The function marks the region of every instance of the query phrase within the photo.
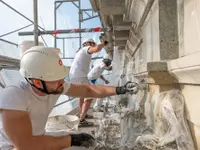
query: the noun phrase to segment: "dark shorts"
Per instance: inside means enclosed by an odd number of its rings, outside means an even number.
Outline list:
[[[93,79],[95,80],[91,80],[91,83],[95,84],[97,79]]]

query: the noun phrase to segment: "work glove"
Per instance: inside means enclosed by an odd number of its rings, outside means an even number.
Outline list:
[[[90,134],[84,133],[80,133],[78,134],[70,134],[71,138],[71,146],[81,146],[89,148],[90,147],[95,145],[95,140]]]
[[[104,45],[106,46],[108,43],[108,41],[103,41]]]
[[[128,81],[124,86],[116,87],[116,93],[117,95],[129,93],[127,94],[136,94],[138,91],[138,84],[135,82]]]
[[[99,37],[99,41],[100,40],[102,44],[103,42],[105,46],[108,44],[107,37],[105,34],[101,34]]]
[[[109,81],[107,80],[104,82],[107,84],[109,84]]]

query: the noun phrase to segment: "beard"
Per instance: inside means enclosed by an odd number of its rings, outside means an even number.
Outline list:
[[[59,86],[56,90],[58,94],[60,94],[64,91],[64,87],[62,85],[60,88]]]
[[[56,94],[54,95],[58,94],[62,94],[64,90],[64,89],[63,85],[60,85],[59,87],[53,90],[54,89],[49,90],[50,95],[51,94]]]

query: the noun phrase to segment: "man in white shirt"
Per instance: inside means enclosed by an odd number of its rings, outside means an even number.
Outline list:
[[[20,74],[27,80],[21,81],[17,84],[4,88],[0,93],[0,149],[5,150],[9,150],[14,148],[18,150],[59,150],[73,146],[81,146],[88,147],[92,145],[95,139],[90,135],[85,133],[73,134],[58,137],[45,135],[45,127],[48,116],[52,110],[59,96],[63,94],[74,97],[86,98],[87,97],[102,97],[120,94],[132,93],[137,89],[137,85],[131,82],[126,83],[124,86],[118,87],[95,86],[91,85],[65,83],[63,79],[67,76],[68,72],[61,59],[56,52],[60,50],[56,48],[48,48],[41,46],[35,46],[26,51],[22,56],[20,62]]]
[[[76,54],[70,69],[70,82],[74,84],[90,84],[89,80],[88,80],[87,76],[89,72],[89,68],[91,61],[92,54],[99,52],[104,46],[108,44],[108,42],[106,41],[99,44],[97,46],[93,39],[87,39],[83,41],[82,46],[83,46]],[[79,100],[80,116],[80,120],[79,127],[88,126],[93,126],[93,123],[91,122],[86,121],[85,118],[88,110],[91,104],[93,99],[92,97],[87,97],[89,98],[80,98]]]
[[[94,84],[95,84],[97,79],[100,78],[107,84],[109,83],[109,81],[105,79],[102,75],[103,71],[106,70],[110,71],[112,68],[112,66],[110,66],[112,61],[112,55],[110,54],[106,54],[102,60],[102,62],[96,65],[92,68],[88,74],[88,79]],[[101,107],[103,102],[103,99],[101,98],[97,98],[95,103],[93,107],[95,111],[101,111]]]

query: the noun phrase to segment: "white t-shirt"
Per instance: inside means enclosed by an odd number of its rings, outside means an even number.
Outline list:
[[[89,46],[85,47],[83,47],[83,48],[79,50],[75,56],[75,57],[70,69],[70,75],[71,79],[75,78],[79,78],[83,77],[87,78],[87,75],[89,71],[90,61],[91,63],[91,57],[92,55],[88,53]]]
[[[19,83],[15,85],[9,86],[4,89],[0,92],[0,109],[5,109],[14,110],[25,111],[29,114],[32,125],[32,129],[33,135],[43,135],[45,132],[45,126],[49,115],[58,99],[60,95],[61,94],[55,95],[38,96],[32,89],[31,85],[27,82],[23,81]],[[0,149],[3,149],[8,150],[9,148],[13,148],[12,144],[8,138],[3,127],[2,120],[2,113],[0,110]],[[70,83],[65,83],[64,85],[64,89],[63,93],[67,92],[71,85]]]
[[[88,76],[88,80],[91,80],[98,79],[102,74],[103,73],[105,64],[102,62],[98,64],[93,67],[88,74],[87,78]]]

